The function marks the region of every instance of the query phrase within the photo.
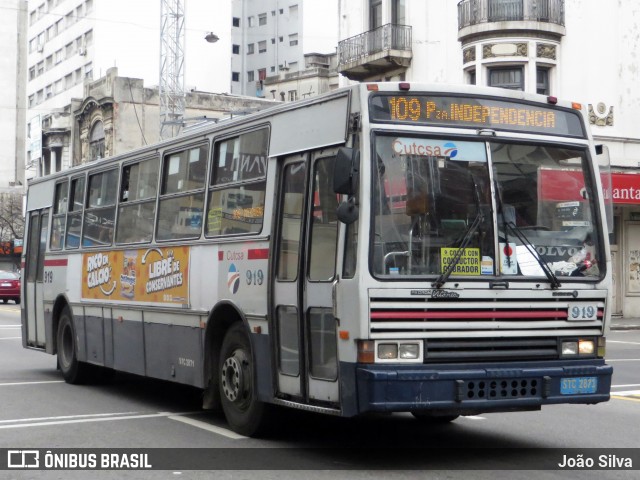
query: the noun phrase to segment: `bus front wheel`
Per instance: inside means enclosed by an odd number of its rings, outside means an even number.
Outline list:
[[[227,331],[222,344],[219,366],[219,385],[222,408],[231,429],[240,434],[248,436],[255,436],[265,432],[267,418],[266,405],[258,399],[255,386],[254,371],[254,361],[248,336],[245,329],[241,323],[236,323]]]
[[[59,320],[57,335],[57,352],[58,364],[64,378],[67,383],[74,384],[84,383],[87,379],[87,375],[88,365],[78,361],[77,354],[77,347],[75,331],[73,323],[72,314],[67,306],[62,311]]]

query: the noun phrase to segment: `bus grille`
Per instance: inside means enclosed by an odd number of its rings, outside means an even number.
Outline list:
[[[492,291],[464,292],[464,298],[412,298],[408,292],[397,291],[371,290],[370,295],[370,334],[372,339],[424,339],[425,363],[449,361],[460,362],[476,360],[491,361],[511,360],[515,358],[537,360],[558,358],[558,338],[596,336],[602,335],[603,330],[606,292],[590,291],[580,293],[580,298],[553,298],[553,292],[542,292],[539,299],[521,300],[517,291],[501,292],[499,297]],[[583,321],[568,321],[568,311],[570,307],[594,307],[597,311],[596,319]]]

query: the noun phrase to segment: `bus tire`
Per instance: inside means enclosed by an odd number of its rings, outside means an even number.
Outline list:
[[[66,382],[72,384],[80,384],[85,382],[88,378],[88,365],[77,360],[77,351],[76,334],[72,316],[69,308],[65,306],[61,312],[59,319],[57,334],[57,353],[58,365]]]
[[[449,423],[457,419],[460,415],[435,415],[431,413],[420,411],[414,411],[410,413],[418,420],[422,422],[434,425],[440,424],[444,424]]]
[[[220,353],[220,360],[218,369],[220,398],[223,411],[229,425],[233,431],[246,436],[257,436],[265,433],[267,428],[267,405],[258,399],[254,376],[254,361],[250,343],[247,333],[243,325],[239,322],[232,325],[225,334]]]

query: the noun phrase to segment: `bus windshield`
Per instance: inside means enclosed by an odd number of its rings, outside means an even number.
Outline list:
[[[417,136],[380,134],[374,139],[372,209],[374,229],[371,272],[377,277],[392,280],[408,276],[485,277],[547,277],[555,284],[575,277],[600,279],[599,258],[604,259],[594,227],[596,223],[596,197],[586,149],[551,146],[546,144],[503,142],[494,140],[487,142]]]

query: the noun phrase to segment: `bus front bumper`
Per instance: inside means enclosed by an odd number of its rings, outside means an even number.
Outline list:
[[[521,363],[507,367],[496,365],[415,365],[411,366],[355,364],[358,413],[381,412],[430,411],[438,413],[469,415],[487,412],[537,410],[544,405],[570,403],[579,404],[593,404],[609,400],[613,368],[600,359],[570,362]]]

